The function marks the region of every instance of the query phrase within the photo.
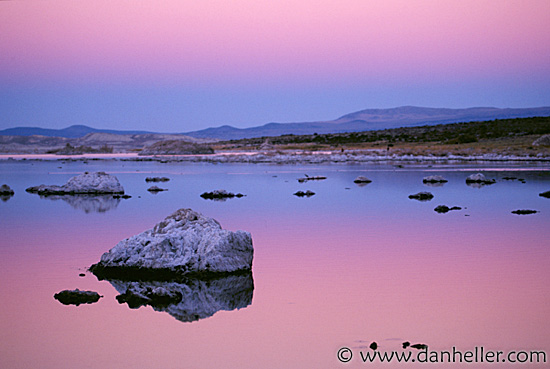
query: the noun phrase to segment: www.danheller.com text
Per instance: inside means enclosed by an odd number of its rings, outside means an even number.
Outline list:
[[[357,349],[353,350],[347,347],[340,348],[337,352],[337,358],[340,362],[345,363],[356,361],[367,363],[413,362],[428,363],[514,363],[520,364],[525,363],[543,364],[547,362],[547,355],[545,351],[539,350],[512,350],[507,352],[499,350],[488,350],[483,347],[475,347],[471,350],[462,351],[453,346],[450,350],[432,351],[427,347],[416,352],[411,350],[395,351],[384,352],[371,349]]]

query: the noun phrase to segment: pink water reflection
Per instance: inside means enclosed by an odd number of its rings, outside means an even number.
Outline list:
[[[56,228],[56,216],[14,232],[4,226],[0,266],[2,305],[0,323],[0,355],[3,367],[18,368],[39,366],[44,368],[81,367],[146,368],[150,367],[251,368],[358,368],[367,365],[354,360],[344,366],[336,360],[336,352],[342,345],[357,350],[375,340],[383,351],[399,350],[402,340],[427,343],[434,350],[447,350],[454,346],[466,350],[481,346],[495,350],[550,350],[550,297],[547,287],[550,281],[547,219],[548,203],[540,202],[541,213],[530,217],[520,217],[494,210],[492,217],[476,209],[442,215],[433,212],[433,206],[405,200],[400,208],[376,208],[376,213],[362,206],[376,200],[356,200],[357,208],[313,198],[299,202],[290,197],[294,208],[276,203],[269,211],[243,212],[236,218],[229,208],[247,203],[206,204],[214,216],[228,229],[248,229],[254,237],[254,295],[252,304],[240,310],[218,312],[212,317],[191,323],[182,323],[149,307],[132,310],[114,300],[117,293],[108,281],[99,282],[91,275],[77,277],[83,268],[97,261],[100,255],[121,239],[149,227],[157,221],[144,213],[141,217],[118,216],[126,210],[122,206],[105,215],[97,216],[65,209],[73,218]],[[88,306],[63,306],[52,298],[54,293],[67,288],[91,289],[105,296],[99,302]],[[325,211],[308,214],[318,203]]]

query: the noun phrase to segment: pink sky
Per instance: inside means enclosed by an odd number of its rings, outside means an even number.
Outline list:
[[[237,88],[258,91],[269,89],[302,89],[297,98],[316,88],[345,89],[351,87],[366,95],[349,107],[337,102],[344,99],[332,94],[334,116],[324,116],[329,120],[353,108],[387,107],[411,104],[456,107],[461,104],[524,106],[550,105],[549,89],[542,87],[550,82],[550,2],[545,0],[499,1],[468,0],[452,1],[415,1],[401,0],[379,1],[328,1],[318,0],[265,2],[248,0],[228,1],[5,1],[0,3],[0,80],[17,87],[34,83],[60,83],[84,85],[140,84],[150,86],[199,86],[203,88]],[[475,100],[465,98],[468,89],[479,88],[479,80],[507,87],[507,96],[494,96],[501,88],[488,91]],[[430,95],[457,87],[461,101],[430,100]],[[398,97],[379,101],[367,98],[376,95],[374,87],[398,89],[385,91],[385,95]],[[514,105],[514,91],[530,89],[533,97],[525,102],[525,91]],[[405,94],[397,88],[412,87],[412,93]],[[402,101],[411,94],[422,98]],[[242,105],[243,117],[251,109]],[[1,127],[18,123],[1,121]],[[255,121],[255,126],[268,121]]]

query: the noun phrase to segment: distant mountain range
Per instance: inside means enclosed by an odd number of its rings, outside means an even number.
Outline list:
[[[269,136],[278,136],[288,134],[300,135],[300,134],[353,132],[393,128],[451,123],[543,116],[550,116],[550,107],[526,108],[504,108],[480,107],[461,109],[431,108],[407,106],[388,109],[368,109],[348,114],[334,120],[311,122],[289,123],[270,123],[260,126],[241,129],[226,125],[224,126],[182,133],[187,136],[203,139],[219,139],[223,140]],[[122,135],[152,134],[156,132],[138,131],[122,131],[97,129],[81,125],[76,125],[63,129],[47,129],[35,127],[20,127],[7,129],[0,131],[0,136],[26,136],[37,135],[53,137],[78,138],[90,133],[106,133]]]
[[[28,136],[37,135],[49,137],[79,138],[91,133],[105,133],[130,135],[141,134],[150,134],[156,132],[140,131],[127,131],[115,130],[97,129],[82,125],[73,125],[63,129],[48,129],[37,127],[18,127],[6,129],[0,131],[0,136]]]
[[[550,107],[507,109],[487,107],[480,107],[461,109],[431,108],[408,106],[388,109],[368,109],[348,114],[334,120],[328,121],[293,123],[270,123],[256,127],[240,129],[229,126],[225,126],[184,133],[185,135],[198,138],[216,138],[225,140],[269,136],[278,136],[286,134],[293,134],[297,135],[319,133],[317,134],[331,133],[354,132],[416,126],[464,122],[483,121],[499,119],[521,118],[539,116],[550,116]]]

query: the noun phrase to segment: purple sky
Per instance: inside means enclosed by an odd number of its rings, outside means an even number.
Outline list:
[[[85,124],[99,128],[151,130],[165,132],[182,132],[227,124],[241,128],[273,122],[328,120],[365,108],[386,108],[406,105],[459,108],[476,106],[533,107],[550,106],[550,0],[450,0],[383,0],[315,0],[263,2],[250,0],[158,1],[62,1],[0,1],[0,129],[18,126],[61,128],[74,124]]]

